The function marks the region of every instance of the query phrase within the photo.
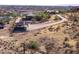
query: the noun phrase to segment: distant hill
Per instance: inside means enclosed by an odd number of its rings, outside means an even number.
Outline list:
[[[51,10],[54,9],[58,9],[59,10],[64,9],[68,10],[73,7],[79,7],[77,6],[38,6],[26,5],[0,5],[0,8],[9,9],[16,9],[20,10],[21,9],[25,10],[29,9],[34,10],[43,10],[47,9]]]

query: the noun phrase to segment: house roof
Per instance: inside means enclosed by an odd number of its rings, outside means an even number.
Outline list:
[[[30,14],[27,14],[27,16],[34,16],[36,15],[32,13],[28,13]]]

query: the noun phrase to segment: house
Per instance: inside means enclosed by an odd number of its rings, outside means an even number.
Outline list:
[[[16,25],[13,30],[13,32],[23,32],[27,31],[27,27],[29,23],[30,25],[32,22],[32,20],[34,16],[33,14],[29,14],[23,18],[17,18],[16,23],[15,21]]]
[[[16,25],[13,30],[14,33],[21,32],[26,32],[27,30],[28,29],[24,26],[23,22],[18,22],[20,23],[16,23]]]
[[[45,12],[49,13],[50,14],[56,14],[60,12],[57,10],[46,10]]]
[[[22,22],[22,18],[18,17],[15,22],[16,25],[15,26],[13,30],[14,34],[16,32],[25,32],[26,31],[26,27],[24,26],[24,22]]]

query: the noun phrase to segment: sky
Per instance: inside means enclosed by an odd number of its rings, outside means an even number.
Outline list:
[[[76,6],[74,5],[79,5],[79,0],[0,0],[0,5],[46,5],[50,6],[55,5],[71,5]]]

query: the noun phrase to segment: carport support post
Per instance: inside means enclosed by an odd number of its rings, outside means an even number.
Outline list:
[[[30,31],[30,24],[27,24],[27,31]]]

